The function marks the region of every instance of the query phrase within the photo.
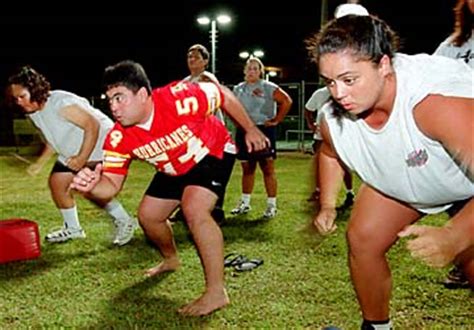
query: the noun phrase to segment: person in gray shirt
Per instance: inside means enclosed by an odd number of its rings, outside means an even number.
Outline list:
[[[276,198],[277,192],[277,181],[274,164],[276,156],[276,127],[284,118],[290,109],[292,104],[292,99],[284,90],[274,83],[261,78],[264,73],[264,66],[260,59],[251,56],[247,61],[244,68],[245,80],[234,87],[234,93],[244,106],[247,112],[255,124],[267,137],[271,142],[271,147],[264,152],[252,153],[248,153],[245,146],[244,133],[241,129],[237,128],[235,140],[238,148],[237,158],[241,163],[243,173],[242,178],[242,196],[236,207],[230,213],[236,215],[248,213],[251,209],[250,200],[254,185],[256,168],[258,163],[263,173],[264,181],[267,194],[267,207],[263,214],[263,218],[272,218],[276,216],[277,210]]]

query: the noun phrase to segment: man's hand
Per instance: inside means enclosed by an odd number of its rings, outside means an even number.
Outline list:
[[[410,225],[403,229],[398,235],[400,237],[416,236],[417,237],[407,242],[407,247],[413,257],[421,260],[431,266],[439,268],[444,267],[453,262],[453,261],[458,253],[457,239],[451,228],[446,226],[442,227],[425,226],[417,225]]]
[[[313,221],[314,226],[317,228],[320,234],[325,235],[331,234],[333,232],[337,229],[337,224],[336,226],[335,221],[337,214],[336,208],[322,207],[316,216]]]
[[[102,168],[102,163],[98,163],[94,170],[92,170],[86,167],[79,171],[74,177],[70,185],[70,188],[82,192],[89,192],[94,189],[100,180],[101,176]]]
[[[262,150],[263,150],[271,145],[269,140],[261,131],[257,126],[252,126],[251,128],[246,131],[245,139],[246,141],[247,148],[249,153]]]

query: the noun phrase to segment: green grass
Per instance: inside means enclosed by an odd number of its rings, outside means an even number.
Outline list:
[[[226,284],[231,300],[230,306],[207,317],[187,318],[177,314],[176,309],[201,293],[204,285],[202,271],[197,254],[185,226],[181,222],[174,226],[176,240],[183,266],[178,272],[149,279],[144,278],[143,271],[161,260],[157,251],[147,243],[139,230],[130,244],[119,248],[111,244],[112,225],[106,214],[81,198],[77,198],[81,222],[87,234],[87,239],[54,245],[42,242],[42,255],[39,259],[0,264],[0,328],[156,328],[214,328],[318,329],[332,324],[343,329],[358,329],[361,321],[357,302],[350,282],[346,258],[347,251],[344,234],[349,212],[339,215],[337,233],[324,239],[308,229],[312,208],[305,200],[310,195],[310,156],[294,153],[280,156],[277,162],[279,215],[268,222],[259,218],[265,206],[265,195],[261,175],[257,175],[256,188],[252,198],[253,211],[246,216],[228,219],[222,227],[226,253],[235,252],[264,259],[264,265],[250,272],[238,273],[226,268]],[[447,290],[440,284],[447,271],[432,269],[412,259],[401,241],[389,253],[393,276],[391,315],[396,329],[474,329],[472,296],[469,290]],[[0,157],[0,218],[27,218],[39,223],[41,238],[50,230],[61,225],[60,217],[50,197],[46,181],[51,164],[38,176],[31,178],[25,174],[26,165],[11,157]],[[127,209],[134,213],[154,171],[146,164],[135,162],[120,198]],[[240,166],[236,164],[226,198],[226,210],[232,209],[240,195]],[[424,223],[441,224],[448,218],[444,214],[424,219]]]

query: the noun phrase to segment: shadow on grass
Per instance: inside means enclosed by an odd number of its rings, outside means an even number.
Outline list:
[[[250,218],[246,215],[239,215],[237,216],[227,217],[224,221],[218,224],[222,231],[225,238],[225,242],[236,240],[253,241],[251,240],[261,241],[271,237],[270,236],[265,226],[273,220],[276,219],[267,219],[263,217]],[[173,224],[173,232],[176,243],[182,245],[193,244],[193,237],[184,221],[180,221]],[[155,246],[152,242],[148,241],[149,246]]]
[[[8,262],[10,263],[0,264],[0,281],[6,281],[38,275],[42,273],[59,267],[64,263],[74,262],[78,259],[87,259],[92,258],[108,249],[106,246],[100,249],[86,250],[71,252],[60,250],[62,244],[56,245],[44,245],[42,248],[42,253],[40,257],[36,259]]]
[[[247,229],[257,227],[265,225],[273,220],[274,219],[264,218],[263,216],[259,217],[251,218],[246,215],[236,215],[238,216],[226,217],[226,218],[223,223],[221,223],[220,227],[229,227],[227,228],[236,227]]]
[[[251,218],[245,215],[239,215],[241,216],[226,217],[226,220],[220,224],[225,240],[226,244],[235,241],[265,241],[273,238],[268,230],[267,225],[272,221],[276,221],[276,219],[270,219],[262,217]]]
[[[209,316],[197,318],[184,317],[177,313],[177,311],[181,304],[164,296],[159,295],[159,290],[152,290],[162,283],[171,273],[166,273],[161,275],[144,279],[121,291],[114,297],[110,301],[107,308],[104,312],[102,319],[89,327],[101,329],[110,328],[126,329],[143,328],[167,329],[172,328],[180,329],[199,328],[203,328],[208,321],[213,316]]]
[[[156,248],[145,250],[146,244],[139,237],[135,237],[131,242],[124,246],[118,247],[114,245],[101,242],[95,245],[90,245],[88,241],[58,243],[54,244],[48,243],[41,244],[41,257],[34,259],[8,262],[4,264],[0,264],[0,281],[7,281],[41,275],[43,273],[66,267],[70,264],[77,264],[79,259],[83,267],[96,265],[99,267],[117,267],[119,268],[128,267],[128,263],[131,258],[138,263],[144,260],[148,260],[153,261],[157,253]]]

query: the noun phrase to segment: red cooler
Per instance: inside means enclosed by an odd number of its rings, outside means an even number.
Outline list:
[[[5,263],[11,261],[30,259],[36,258],[40,256],[41,252],[38,226],[36,222],[24,219],[7,219],[3,220],[0,220],[0,263]]]

